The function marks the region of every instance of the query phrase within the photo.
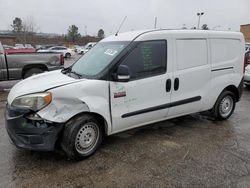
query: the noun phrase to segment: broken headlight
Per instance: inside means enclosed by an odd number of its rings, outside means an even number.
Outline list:
[[[19,108],[28,109],[35,111],[37,111],[43,108],[48,105],[51,101],[52,100],[52,96],[51,93],[47,92],[43,93],[39,93],[27,95],[22,96],[18,97],[12,102],[11,106]]]

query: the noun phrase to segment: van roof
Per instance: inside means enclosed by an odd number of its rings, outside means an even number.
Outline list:
[[[239,38],[239,35],[243,35],[239,32],[227,31],[223,31],[205,30],[187,30],[179,29],[181,30],[171,29],[161,29],[157,30],[142,30],[126,32],[122,33],[118,33],[118,35],[112,35],[102,40],[101,42],[116,41],[131,41],[138,37],[139,36],[145,34],[156,33],[175,34],[205,34],[225,36],[232,36],[228,38],[231,38],[233,35],[233,37],[238,36],[237,38]]]

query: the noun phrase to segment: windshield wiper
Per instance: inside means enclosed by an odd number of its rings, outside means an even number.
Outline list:
[[[66,68],[63,68],[61,72],[64,74],[65,74],[71,71],[72,67],[70,66]]]
[[[63,68],[61,72],[64,74],[69,74],[67,75],[71,74],[75,75],[79,78],[82,78],[82,75],[74,71],[72,71],[72,66],[65,68]]]
[[[82,78],[82,75],[76,72],[71,70],[69,73],[76,75],[78,78]]]

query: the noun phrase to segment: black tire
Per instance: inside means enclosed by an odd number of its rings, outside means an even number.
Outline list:
[[[103,128],[97,118],[87,114],[79,116],[78,116],[74,118],[67,123],[66,122],[65,128],[63,132],[61,144],[62,148],[66,154],[70,159],[77,160],[81,160],[86,158],[94,154],[101,143],[103,139]],[[85,144],[85,149],[84,147]]]
[[[25,72],[23,77],[24,79],[29,77],[33,75],[39,74],[44,72],[44,70],[39,68],[32,68],[30,69],[29,69]]]
[[[66,53],[65,56],[65,58],[70,58],[71,56],[71,54],[70,53]]]
[[[211,109],[211,113],[215,120],[219,120],[220,121],[228,119],[232,114],[234,111],[236,104],[236,98],[235,94],[229,91],[223,91],[218,98],[212,110]]]

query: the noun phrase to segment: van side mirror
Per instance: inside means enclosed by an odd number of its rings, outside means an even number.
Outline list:
[[[116,76],[116,80],[122,82],[128,82],[130,79],[130,70],[128,66],[124,65],[119,65],[118,69],[117,70]]]

